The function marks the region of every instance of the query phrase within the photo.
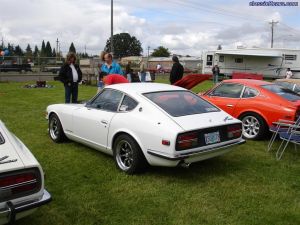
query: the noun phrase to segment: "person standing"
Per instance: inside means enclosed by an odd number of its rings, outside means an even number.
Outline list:
[[[123,75],[123,72],[119,64],[113,60],[112,54],[110,53],[105,53],[104,55],[103,53],[103,58],[104,64],[102,64],[101,68],[101,72],[106,72],[108,74],[118,74]]]
[[[292,70],[291,72],[290,68],[287,68],[286,75],[286,79],[290,79],[293,75]]]
[[[61,68],[59,72],[59,76],[60,80],[64,85],[65,91],[65,103],[70,103],[71,101],[71,96],[72,98],[72,103],[77,103],[78,97],[78,83],[81,82],[82,78],[82,73],[80,68],[78,64],[76,64],[76,54],[72,52],[71,52],[67,54],[66,62]]]
[[[142,82],[146,82],[146,73],[145,64],[142,58],[140,61],[140,71],[139,69],[140,75],[140,81]]]
[[[213,80],[214,84],[217,84],[218,82],[218,78],[220,71],[219,67],[217,66],[219,65],[215,65],[212,69],[213,76]]]
[[[131,61],[128,61],[127,65],[126,66],[125,73],[125,77],[127,77],[127,79],[130,83],[132,81],[132,77],[131,76],[132,72],[131,65]]]
[[[182,79],[184,71],[184,70],[183,66],[179,63],[179,60],[177,56],[173,56],[172,58],[173,64],[170,74],[170,78],[169,79],[171,84],[173,84],[177,82],[178,80]]]

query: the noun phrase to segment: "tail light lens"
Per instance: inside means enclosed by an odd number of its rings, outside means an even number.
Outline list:
[[[176,143],[176,149],[179,150],[183,150],[195,147],[198,145],[198,133],[196,132],[188,132],[190,133],[185,133],[178,135]]]
[[[41,177],[40,173],[38,169],[31,169],[29,170],[23,170],[4,174],[0,176],[0,188],[1,190],[0,201],[6,201],[10,199],[22,197],[28,195],[35,193],[39,191],[41,187]]]
[[[298,106],[295,116],[295,121],[297,121],[300,115],[300,108]]]
[[[227,126],[227,135],[229,139],[232,139],[241,137],[242,133],[242,124],[235,124]]]

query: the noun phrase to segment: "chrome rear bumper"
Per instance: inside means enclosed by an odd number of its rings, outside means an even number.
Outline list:
[[[15,205],[11,202],[9,200],[6,204],[6,208],[2,209],[0,209],[0,219],[3,219],[3,217],[6,221],[6,223],[13,223],[16,219],[16,215],[19,213],[39,207],[48,203],[52,200],[52,198],[50,194],[47,190],[44,189],[44,192],[42,197],[40,200],[32,201],[25,202],[19,203]]]

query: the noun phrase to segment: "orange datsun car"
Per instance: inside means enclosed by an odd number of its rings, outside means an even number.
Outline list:
[[[296,120],[300,114],[300,95],[290,90],[273,83],[260,80],[240,79],[233,79],[229,80],[225,80],[217,85],[213,88],[202,95],[201,96],[236,118],[240,119],[243,123],[243,136],[248,139],[262,139],[267,132],[272,124],[280,119],[291,120]]]

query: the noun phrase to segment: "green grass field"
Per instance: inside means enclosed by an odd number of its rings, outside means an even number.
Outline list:
[[[183,224],[189,225],[208,224],[264,224],[277,225],[300,224],[300,152],[295,152],[293,145],[288,148],[281,161],[276,161],[274,152],[266,152],[267,141],[249,141],[243,145],[236,147],[234,151],[223,156],[190,165],[190,169],[150,167],[144,174],[132,176],[127,175],[117,170],[111,157],[79,144],[71,142],[57,144],[51,141],[47,133],[47,122],[45,118],[45,110],[48,104],[64,102],[64,92],[62,84],[53,81],[54,88],[46,89],[27,89],[23,88],[24,83],[0,83],[0,118],[12,132],[16,134],[31,150],[41,164],[44,170],[47,190],[52,194],[53,200],[50,204],[42,207],[30,216],[15,223],[22,225],[85,225],[134,224],[138,225]],[[90,99],[96,92],[96,87],[90,86],[81,86],[79,92],[79,100]],[[195,87],[194,91],[204,91],[213,86],[209,80]],[[166,78],[159,77],[158,82],[167,82]],[[279,139],[274,147],[278,147]]]

